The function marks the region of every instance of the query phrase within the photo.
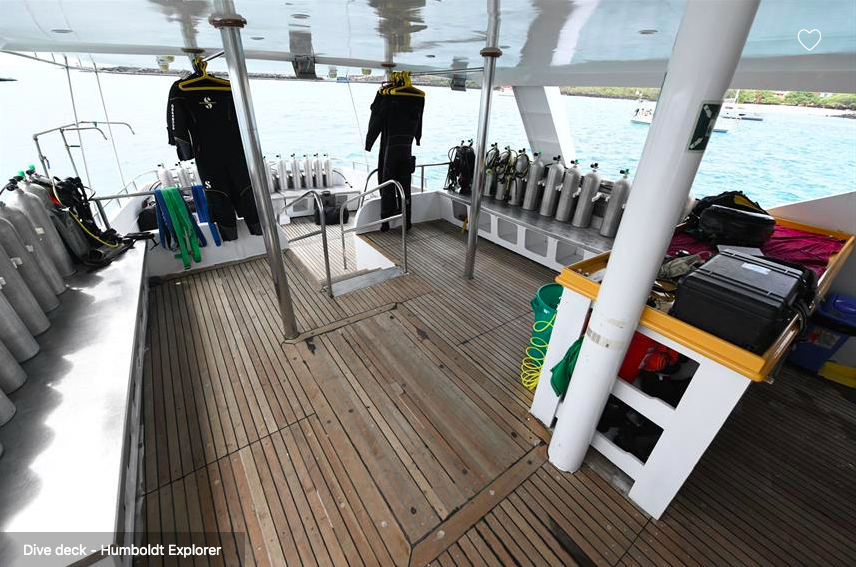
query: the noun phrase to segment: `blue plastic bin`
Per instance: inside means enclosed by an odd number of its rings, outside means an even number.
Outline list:
[[[830,294],[824,301],[811,319],[803,337],[789,356],[789,361],[816,374],[821,368],[838,350],[850,338],[856,336],[856,298],[841,294]]]

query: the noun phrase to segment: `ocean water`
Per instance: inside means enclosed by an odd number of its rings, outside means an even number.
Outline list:
[[[767,207],[856,189],[856,120],[771,112],[763,122],[722,121],[732,128],[727,134],[714,134],[692,188],[698,196],[736,189],[742,190]],[[376,85],[252,80],[252,91],[263,150],[270,158],[277,154],[323,153],[367,164],[373,169],[377,159],[377,144],[372,152],[363,151],[364,134]],[[113,132],[124,176],[119,175],[111,144],[94,130],[82,133],[91,185],[100,194],[116,192],[126,180],[161,163],[172,164],[177,160],[174,148],[166,144],[165,113],[167,92],[175,77],[100,74],[110,120],[130,122],[136,134],[115,126]],[[10,176],[37,159],[31,134],[74,121],[64,69],[39,63],[20,63],[9,56],[0,56],[0,77],[13,77],[17,81],[0,83],[0,175]],[[629,122],[636,101],[563,96],[576,153],[583,166],[596,161],[606,179],[615,179],[622,168],[636,169],[649,127]],[[455,92],[445,88],[424,88],[427,94],[421,145],[413,148],[419,164],[445,161],[449,147],[475,136],[480,91]],[[528,146],[513,96],[495,96],[488,140],[517,149]],[[71,72],[80,120],[101,121],[105,117],[94,73]],[[58,132],[40,138],[54,175],[65,177],[73,173]],[[440,187],[446,174],[442,167],[428,171],[429,187]],[[85,175],[78,148],[73,150],[81,175]],[[69,143],[76,144],[76,135],[69,134]]]

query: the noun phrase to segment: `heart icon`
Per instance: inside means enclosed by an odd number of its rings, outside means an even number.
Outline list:
[[[821,39],[821,32],[816,29],[810,31],[805,29],[801,29],[798,33],[798,40],[800,43],[806,50],[811,51],[820,43]],[[817,33],[818,37],[816,41],[810,46],[805,43],[801,37],[804,32],[807,36],[811,36],[815,33]]]

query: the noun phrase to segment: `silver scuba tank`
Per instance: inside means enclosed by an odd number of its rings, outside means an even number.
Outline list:
[[[70,257],[62,240],[41,200],[37,196],[24,192],[19,187],[10,191],[10,197],[7,202],[9,206],[18,207],[27,217],[49,256],[62,277],[68,277],[74,274],[77,270]]]
[[[314,187],[312,184],[313,182],[312,165],[311,158],[304,153],[303,160],[303,188],[309,189]]]
[[[18,271],[17,262],[10,256],[0,242],[0,281],[5,281],[4,293],[7,299],[23,322],[31,335],[36,336],[47,330],[51,324],[35,297],[27,286],[22,276]]]
[[[551,217],[555,214],[565,172],[565,169],[561,162],[561,156],[556,156],[553,163],[547,169],[547,174],[539,212],[540,216]]]
[[[578,166],[579,160],[572,160],[569,167],[566,169],[557,206],[555,219],[562,222],[567,222],[573,213],[577,198],[575,195],[579,188],[581,175]]]
[[[545,173],[545,165],[541,157],[540,151],[533,153],[534,160],[529,167],[529,174],[526,185],[525,192],[523,196],[522,207],[525,210],[534,210],[538,208],[540,202],[542,189],[542,179]]]
[[[578,190],[579,196],[572,222],[572,225],[579,228],[586,228],[590,225],[594,208],[594,201],[597,197],[601,180],[600,175],[597,170],[599,163],[593,163],[589,172],[585,175],[580,190]]]
[[[185,187],[189,188],[193,185],[190,174],[189,170],[184,167],[183,163],[180,162],[175,164],[175,171],[178,177],[178,181],[181,187]]]
[[[5,287],[0,283],[0,339],[6,346],[18,363],[31,359],[39,352],[39,346],[11,305],[6,298],[4,292]]]
[[[494,195],[494,199],[498,201],[503,201],[507,200],[509,194],[509,190],[513,181],[513,170],[514,164],[512,160],[513,153],[507,145],[504,150],[498,154],[497,160],[494,168],[496,180],[496,187]]]
[[[332,161],[330,157],[325,153],[322,158],[321,162],[324,181],[323,186],[331,188],[335,186],[333,175]]]
[[[309,159],[310,165],[310,182],[309,187],[314,188],[319,188],[320,186],[318,182],[318,154],[316,153]]]
[[[196,185],[202,185],[202,181],[198,171],[198,169],[195,163],[195,160],[191,160],[187,168],[190,174],[192,183]]]
[[[59,307],[60,302],[38,265],[32,253],[24,243],[11,223],[4,218],[0,218],[0,243],[17,268],[28,289],[36,299],[43,312],[48,313]]]
[[[628,179],[629,169],[619,171],[623,176],[614,183],[611,194],[607,197],[608,201],[607,207],[600,230],[600,234],[607,237],[614,237],[617,232],[629,194],[631,187],[631,183]]]
[[[485,159],[485,179],[483,187],[483,195],[486,197],[492,197],[496,192],[497,175],[495,169],[497,165],[499,156],[499,151],[496,143],[493,143],[490,149],[486,152]]]
[[[528,155],[526,154],[525,149],[521,149],[514,162],[513,175],[511,175],[512,180],[509,191],[509,197],[508,204],[514,206],[520,206],[523,202],[527,180],[531,167],[531,161]]]
[[[18,183],[18,187],[24,191],[24,192],[32,194],[38,197],[49,211],[54,204],[49,195],[48,190],[44,187],[27,179],[26,179]]]
[[[157,176],[163,188],[172,187],[176,185],[176,181],[173,176],[171,172],[162,164],[158,164],[157,172]]]
[[[298,190],[303,187],[301,176],[300,167],[300,162],[294,153],[291,155],[292,189]]]
[[[66,287],[62,277],[48,254],[29,221],[22,211],[5,203],[0,200],[0,218],[4,218],[10,222],[27,248],[32,250],[32,254],[54,293],[58,296],[65,291]]]
[[[278,180],[278,186],[280,191],[286,191],[290,187],[289,172],[287,161],[282,158],[278,153],[276,156],[276,169]]]
[[[10,399],[4,394],[0,392],[0,426],[1,426],[8,422],[16,414],[16,407]],[[2,445],[0,445],[0,455],[2,455]]]
[[[265,172],[268,184],[268,189],[270,193],[276,192],[276,186],[274,174],[274,163],[272,160],[268,160],[264,155],[263,157],[263,162],[265,166]]]
[[[15,391],[26,382],[27,376],[12,354],[2,341],[0,341],[0,391],[7,394]],[[0,422],[3,422],[2,417],[0,417]],[[0,411],[1,416],[3,411]]]

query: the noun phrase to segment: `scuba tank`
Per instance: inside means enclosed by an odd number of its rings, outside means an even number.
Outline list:
[[[199,185],[203,184],[199,174],[198,169],[195,163],[195,160],[191,160],[187,166],[187,169],[189,173],[191,178],[192,184]]]
[[[37,301],[39,306],[44,313],[49,313],[59,306],[60,302],[35,259],[33,254],[23,242],[11,223],[4,218],[0,218],[0,243],[15,265],[26,286]]]
[[[0,340],[6,346],[17,362],[23,362],[30,359],[38,353],[40,347],[4,295],[5,286],[0,283]]]
[[[263,155],[263,162],[265,166],[265,172],[266,178],[268,182],[268,189],[271,194],[276,192],[276,186],[274,174],[274,161],[269,160]]]
[[[14,404],[4,393],[0,392],[0,426],[1,426],[8,422],[15,414],[17,409]],[[13,365],[18,366],[11,354],[5,346],[4,347],[0,341],[0,351],[5,351],[12,360]],[[0,356],[0,364],[5,365],[5,356]],[[1,456],[3,447],[0,444],[0,454]]]
[[[611,194],[607,197],[608,201],[607,207],[600,230],[600,234],[607,237],[614,237],[617,232],[629,194],[631,187],[631,183],[628,179],[629,169],[619,171],[623,176],[614,183]]]
[[[163,188],[172,187],[176,186],[176,181],[173,176],[171,172],[162,164],[158,164],[157,172],[157,176]]]
[[[301,177],[300,168],[300,164],[299,160],[294,153],[291,156],[290,166],[291,166],[292,189],[298,190],[303,187]]]
[[[541,157],[540,152],[534,152],[533,155],[534,160],[529,167],[529,174],[521,207],[525,210],[534,210],[538,207],[541,196],[541,182],[545,172],[545,165]]]
[[[503,201],[507,200],[513,176],[513,162],[516,156],[507,145],[504,150],[498,154],[494,168],[496,180],[496,189],[494,195],[495,200],[499,201]]]
[[[319,168],[319,160],[317,152],[311,159],[312,173],[311,172],[312,180],[312,188],[321,188],[323,184],[322,175]]]
[[[287,161],[282,158],[278,153],[277,155],[276,167],[277,169],[277,175],[279,182],[279,191],[285,191],[291,187],[291,181],[289,178],[289,165]]]
[[[582,186],[577,192],[579,197],[573,218],[572,225],[579,228],[587,228],[591,222],[594,207],[594,203],[597,198],[601,180],[600,175],[597,170],[599,164],[594,162],[591,166],[591,171],[586,174],[582,182]]]
[[[522,205],[528,175],[531,167],[531,161],[524,148],[520,150],[513,162],[513,168],[513,172],[510,176],[509,201],[509,205],[518,206]],[[512,164],[510,162],[509,167],[510,169]]]
[[[578,168],[579,160],[572,160],[569,167],[566,169],[555,216],[556,221],[566,222],[570,219],[574,209],[577,200],[575,195],[579,187],[581,175]]]
[[[312,163],[310,157],[305,154],[303,156],[303,188],[309,189],[313,187]]]
[[[323,154],[321,161],[321,167],[323,174],[323,186],[331,188],[335,186],[333,176],[332,161],[328,155],[329,154]]]
[[[10,393],[16,390],[26,382],[27,376],[12,354],[1,340],[0,343],[0,390],[4,393]],[[5,412],[0,408],[0,425],[4,422],[2,415]]]
[[[31,165],[26,172],[27,176],[26,182],[18,184],[24,192],[34,194],[41,199],[56,229],[68,248],[76,258],[84,258],[88,255],[90,248],[89,242],[78,224],[67,210],[61,206],[51,197],[54,187],[50,179],[35,173],[35,167]]]
[[[0,244],[0,282],[5,282],[3,290],[7,299],[24,324],[31,335],[36,336],[47,330],[51,324],[35,297],[27,286],[21,275],[18,271],[17,264],[8,254],[2,244]]]
[[[0,217],[10,221],[22,241],[32,253],[37,263],[51,287],[54,294],[59,295],[66,291],[66,287],[62,277],[50,257],[47,253],[44,246],[24,213],[15,207],[9,206],[4,202],[0,201]]]
[[[498,160],[499,154],[497,143],[493,143],[485,156],[485,178],[483,191],[483,195],[487,197],[491,197],[496,194],[497,177],[495,169]]]
[[[20,210],[26,215],[44,248],[62,277],[69,277],[77,271],[67,251],[62,239],[57,231],[46,210],[41,199],[34,195],[25,192],[16,185],[24,182],[16,176],[6,188],[10,195],[7,204]]]
[[[191,187],[193,183],[192,182],[189,172],[184,168],[181,162],[175,164],[175,171],[177,175],[178,181],[182,188],[187,187]]]
[[[466,195],[470,193],[473,179],[475,162],[475,153],[472,147],[473,141],[469,140],[469,146],[463,139],[460,145],[452,148],[448,151],[449,165],[444,189],[451,190],[458,190],[459,194]]]
[[[561,190],[562,180],[565,173],[565,169],[561,162],[561,156],[556,156],[553,163],[547,169],[547,174],[539,212],[540,216],[550,217],[554,216],[557,208],[557,204]]]

